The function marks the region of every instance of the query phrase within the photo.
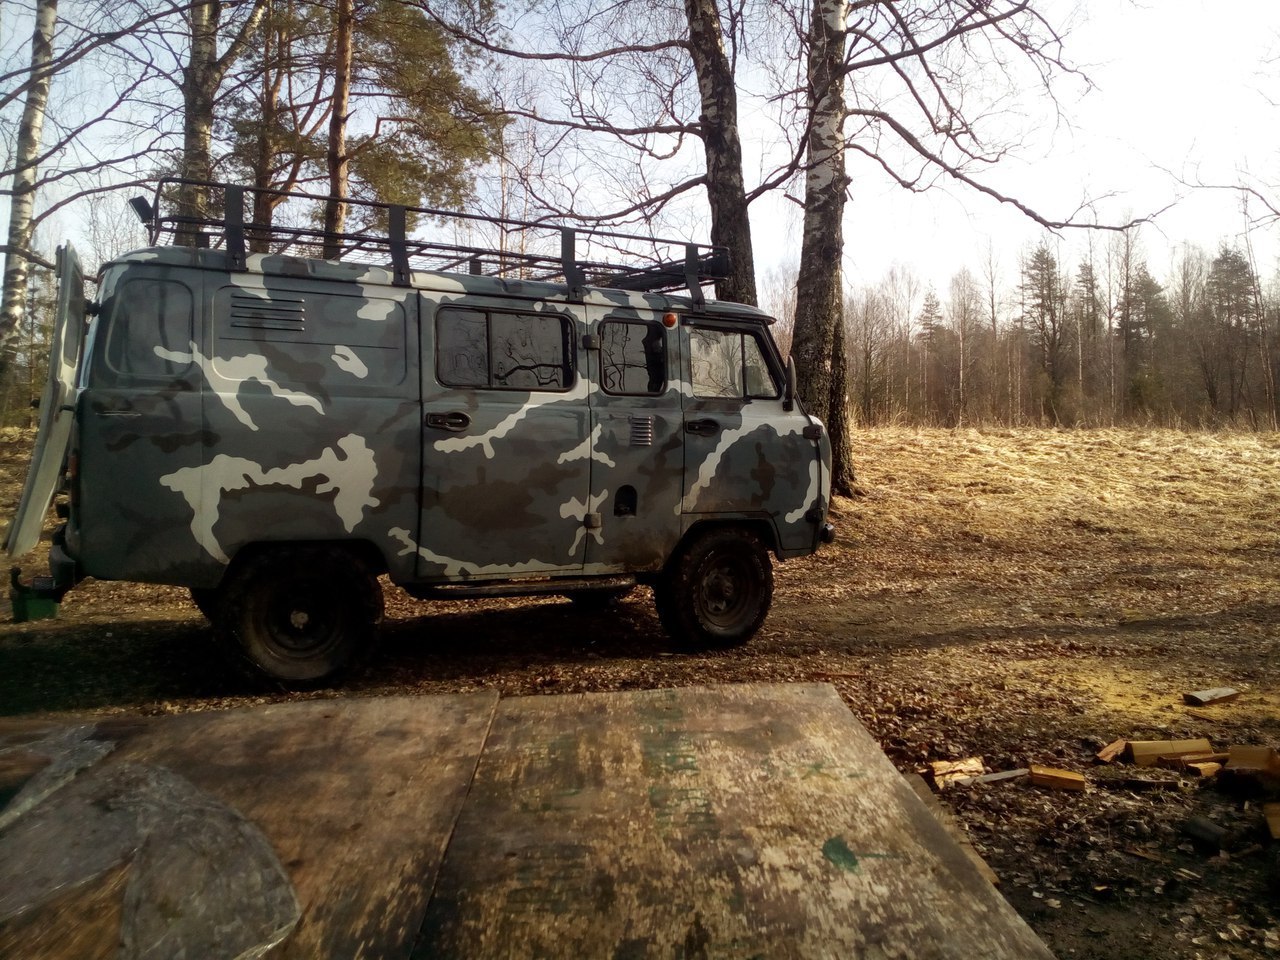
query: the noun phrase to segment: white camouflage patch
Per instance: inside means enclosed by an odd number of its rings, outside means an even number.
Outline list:
[[[197,467],[185,467],[160,478],[162,485],[182,495],[192,510],[191,530],[198,543],[215,559],[227,564],[229,559],[214,535],[223,494],[253,488],[284,486],[301,490],[306,481],[318,477],[326,479],[315,488],[318,495],[336,491],[334,508],[348,534],[362,520],[365,508],[378,506],[380,501],[371,495],[378,471],[373,454],[362,436],[350,434],[337,441],[335,447],[326,449],[315,459],[282,467],[268,469],[247,458],[218,455],[208,463]]]

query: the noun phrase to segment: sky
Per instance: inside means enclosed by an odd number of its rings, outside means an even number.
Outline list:
[[[1026,202],[1051,219],[1065,219],[1091,198],[1100,221],[1115,223],[1164,211],[1140,232],[1141,248],[1156,279],[1166,278],[1179,245],[1189,240],[1212,254],[1223,243],[1238,244],[1244,223],[1238,193],[1193,189],[1194,182],[1235,184],[1242,170],[1280,186],[1280,3],[1276,0],[1039,0],[1038,6],[1056,23],[1070,23],[1064,54],[1092,79],[1092,89],[1068,80],[1059,86],[1059,103],[1068,123],[1054,123],[1044,102],[1023,102],[1024,117],[1005,121],[1023,142],[1016,154],[982,175],[995,188]],[[994,251],[1007,288],[1016,286],[1018,257],[1046,239],[1046,231],[1014,210],[958,184],[943,185],[919,196],[906,192],[865,162],[851,159],[852,186],[845,227],[845,278],[848,285],[876,284],[895,264],[911,269],[945,301],[950,276],[966,266],[978,277],[989,244]],[[761,278],[799,260],[800,208],[776,195],[757,202],[752,211],[757,264]],[[1280,251],[1280,226],[1268,226],[1252,233],[1256,262],[1264,279],[1276,276]],[[1096,248],[1107,244],[1110,234],[1070,230],[1051,240],[1068,266],[1080,262],[1091,234]],[[749,175],[777,129],[742,119]],[[67,214],[45,228],[50,236],[76,235],[77,217]]]
[[[984,174],[992,186],[1025,200],[1052,220],[1068,218],[1085,198],[1095,198],[1100,221],[1121,223],[1175,205],[1141,230],[1141,244],[1154,277],[1165,277],[1179,245],[1189,240],[1213,254],[1222,242],[1238,244],[1243,222],[1238,193],[1191,189],[1190,183],[1236,183],[1240,169],[1280,185],[1280,4],[1272,0],[1092,0],[1079,5],[1055,1],[1042,5],[1051,14],[1078,6],[1081,11],[1064,47],[1067,57],[1082,68],[1095,85],[1087,93],[1066,83],[1060,101],[1071,128],[1035,120],[1017,157]],[[866,166],[855,166],[845,227],[845,280],[852,285],[877,283],[894,264],[910,265],[945,300],[949,277],[965,265],[977,275],[989,241],[1010,283],[1015,283],[1017,255],[1046,238],[1045,230],[1015,211],[957,185],[913,196]],[[765,270],[799,250],[799,215],[779,203],[753,211],[753,232],[757,239],[757,261]],[[1265,279],[1276,273],[1280,226],[1255,231],[1252,238],[1259,272]],[[1089,242],[1085,231],[1064,231],[1061,250],[1075,264]],[[1108,243],[1108,234],[1094,234],[1094,245]]]

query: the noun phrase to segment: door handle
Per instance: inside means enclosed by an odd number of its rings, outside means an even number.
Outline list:
[[[719,431],[719,425],[717,421],[709,418],[686,421],[685,426],[686,432],[700,436],[713,436]]]
[[[461,432],[470,426],[471,418],[465,413],[458,410],[445,413],[428,413],[425,422],[427,427],[452,432]]]

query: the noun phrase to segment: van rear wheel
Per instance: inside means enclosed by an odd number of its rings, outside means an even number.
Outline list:
[[[258,552],[229,574],[222,588],[216,626],[225,650],[253,673],[287,684],[306,684],[328,679],[373,649],[383,611],[382,590],[371,568],[361,558],[334,546],[290,546]]]
[[[692,649],[727,648],[745,644],[761,626],[770,608],[773,588],[772,567],[768,552],[759,537],[747,530],[731,527],[711,528],[695,538],[669,564],[654,590],[659,616],[669,634],[681,644]]]

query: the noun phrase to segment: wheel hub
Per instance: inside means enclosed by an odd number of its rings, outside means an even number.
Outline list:
[[[737,598],[738,592],[738,583],[731,571],[725,568],[718,568],[708,577],[706,583],[706,602],[708,611],[714,614],[724,614],[732,608]]]

